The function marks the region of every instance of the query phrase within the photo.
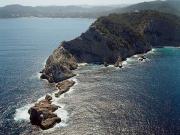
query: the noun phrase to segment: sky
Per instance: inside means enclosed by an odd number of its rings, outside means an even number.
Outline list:
[[[154,1],[152,0],[0,0],[0,7],[7,5],[14,4],[19,4],[29,6],[37,6],[54,5],[115,5],[119,4],[117,5],[124,4],[131,4],[147,1]]]

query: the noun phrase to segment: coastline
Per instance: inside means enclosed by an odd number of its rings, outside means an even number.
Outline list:
[[[78,84],[78,79],[77,81],[76,77],[74,77],[67,80],[72,81],[76,82],[75,83],[72,87],[68,88],[70,89],[64,93],[63,93],[58,97],[59,98],[55,97],[55,95],[59,90],[55,85],[56,90],[51,93],[47,93],[47,94],[43,96],[38,99],[37,100],[36,102],[29,104],[26,105],[20,108],[17,108],[14,115],[14,120],[18,122],[19,120],[19,122],[24,121],[26,121],[30,123],[30,115],[28,114],[28,110],[33,107],[34,107],[35,104],[37,104],[45,99],[46,96],[48,95],[52,97],[51,104],[54,105],[59,106],[57,110],[53,112],[55,113],[53,114],[57,114],[58,117],[61,118],[61,122],[56,124],[52,127],[48,129],[44,130],[45,131],[53,130],[53,129],[61,127],[64,127],[68,125],[67,122],[69,118],[69,115],[65,108],[66,106],[66,105],[61,103],[60,101],[65,97],[65,95],[69,93],[69,94],[73,91],[75,86]],[[46,81],[45,79],[44,81]]]
[[[70,126],[71,128],[70,124],[69,126],[64,128],[60,127],[58,128],[60,129],[55,129],[57,130],[53,132],[55,132],[59,130],[59,131],[63,130],[62,131],[69,129]],[[72,116],[69,120],[68,123],[72,123],[71,122],[74,118],[75,117],[76,119],[76,116]],[[118,72],[121,72],[121,69],[114,68],[120,71],[116,71]],[[137,65],[141,64],[142,63],[138,63]],[[101,65],[99,66],[97,67],[99,67],[103,66]],[[50,132],[51,132],[51,130],[47,130]],[[71,104],[72,104],[72,102],[68,103]],[[148,53],[152,53],[150,52],[152,51],[148,52]],[[130,70],[128,69],[126,68],[126,70]],[[105,67],[102,68],[105,69]],[[113,69],[115,71],[112,67],[111,69]],[[54,130],[54,129],[55,128],[51,129]],[[147,64],[149,63],[148,61]],[[142,65],[144,65],[143,63]],[[89,66],[88,64],[87,66]],[[69,98],[68,96],[67,98]],[[160,48],[160,50],[161,50],[161,49]],[[135,57],[136,57],[136,56],[135,55]],[[146,63],[146,62],[145,61],[145,63]],[[91,65],[90,64],[90,66],[91,66]],[[96,66],[96,65],[95,64],[95,66]],[[120,85],[121,85],[121,84],[120,83]],[[90,89],[89,88],[89,90],[90,90]],[[98,89],[97,88],[97,90],[98,90]],[[91,94],[91,91],[90,92]],[[71,105],[70,104],[70,106],[71,106]],[[71,114],[71,113],[70,112],[70,114]],[[72,117],[73,117],[73,118],[72,119]],[[44,131],[43,132],[44,134]],[[46,131],[45,130],[45,132],[46,132]]]
[[[45,130],[48,130],[52,128],[61,127],[62,125],[62,127],[67,125],[66,122],[68,118],[68,112],[64,110],[64,105],[58,103],[59,99],[60,101],[62,96],[63,95],[67,93],[71,92],[71,90],[72,90],[74,86],[78,84],[76,77],[77,75],[73,77],[62,81],[57,83],[54,83],[57,90],[57,91],[54,92],[50,94],[48,94],[44,96],[39,99],[38,100],[35,104],[40,103],[45,99],[47,95],[52,97],[52,101],[51,104],[57,106],[59,106],[57,107],[59,108],[52,113],[57,114],[57,117],[63,120],[60,123],[59,125],[59,123],[53,124],[53,127],[45,128]],[[141,58],[139,57],[143,56],[149,52],[153,51],[152,50],[152,49],[146,53],[140,54],[136,54],[130,57],[126,58],[126,60],[122,61],[122,66],[121,68],[127,67],[126,66],[128,62],[132,57]],[[73,83],[74,84],[69,84],[71,85],[67,88],[65,88],[66,90],[62,92],[61,93],[61,88],[59,87],[58,89],[58,84],[61,83],[63,84],[64,82],[68,81],[69,81],[68,83],[72,81]],[[89,63],[78,63],[78,68],[84,66],[85,66]],[[114,69],[115,68],[119,68],[120,69],[119,67],[115,67],[113,64]],[[64,115],[64,119],[62,119],[62,115]],[[59,92],[60,92],[60,95],[59,93],[57,97],[57,93]],[[31,106],[30,109],[34,107],[32,106]],[[111,67],[112,65],[107,66],[109,67],[109,66]],[[64,85],[69,85],[67,84],[66,84]],[[106,68],[105,65],[104,67]]]
[[[180,108],[178,105],[180,98],[179,90],[180,70],[180,40],[179,36],[180,32],[180,18],[171,14],[162,12],[149,16],[149,14],[139,12],[125,13],[118,15],[121,13],[112,13],[112,16],[106,16],[98,18],[74,18],[35,17],[31,16],[27,17],[1,18],[2,42],[1,50],[2,54],[1,62],[2,66],[1,78],[1,116],[1,127],[0,134],[56,134],[117,134],[121,133],[158,134],[162,132],[165,134],[171,133],[178,134],[178,128],[180,116],[178,115]],[[37,125],[32,125],[28,111],[34,107],[37,109],[45,108],[58,118],[60,118],[60,123],[58,122],[47,129],[42,129]],[[67,89],[62,91],[57,85],[64,81],[74,81],[74,84]],[[64,66],[75,75],[65,79],[69,73],[60,69]],[[48,72],[43,72],[48,76],[52,77],[54,80],[45,79],[41,78],[43,70]],[[69,53],[61,53],[61,46]],[[72,55],[75,60],[69,59],[68,54]],[[45,102],[46,106],[36,105]],[[51,112],[51,107],[56,109]],[[59,96],[55,95],[60,92]],[[50,29],[49,25],[53,26]],[[148,47],[150,49],[145,51]]]
[[[65,105],[58,102],[65,96],[63,95],[70,93],[74,90],[74,86],[78,85],[78,79],[77,81],[76,76],[78,76],[78,74],[75,74],[77,75],[71,78],[66,80],[71,80],[75,82],[75,83],[69,90],[62,94],[57,98],[56,96],[55,98],[55,92],[56,94],[59,90],[56,86],[56,84],[59,84],[57,83],[54,83],[57,90],[52,92],[53,93],[48,93],[42,97],[39,98],[36,102],[29,104],[26,105],[20,108],[17,108],[14,116],[14,120],[17,121],[26,121],[30,122],[29,116],[31,116],[28,113],[28,109],[32,107],[37,103],[41,101],[45,98],[46,95],[48,95],[52,96],[52,104],[56,105],[61,107],[62,108],[58,108],[54,113],[56,113],[58,117],[60,117],[62,121],[61,122],[61,123],[55,125],[54,127],[47,130],[46,131],[50,130],[51,129],[59,127],[63,127],[67,126],[67,123],[66,123],[68,119],[68,112],[64,109],[65,107]],[[81,67],[88,65],[88,63],[79,63],[78,70]],[[124,63],[123,65],[125,66],[128,59],[122,62]],[[109,65],[111,68],[111,66],[115,68],[117,68],[113,66],[115,65]],[[35,77],[39,77],[41,73],[38,73],[38,76]],[[46,80],[42,80],[45,81],[48,83],[48,81]],[[105,66],[104,68],[106,68]],[[44,63],[43,64],[44,66]]]
[[[55,125],[54,127],[44,131],[48,131],[46,132],[56,129],[54,128],[65,127],[68,125],[67,123],[69,115],[65,108],[67,106],[64,104],[59,103],[63,98],[65,94],[69,94],[74,90],[74,86],[78,85],[78,79],[77,81],[76,76],[78,76],[78,73],[77,75],[67,80],[71,80],[75,81],[75,83],[67,92],[62,94],[59,98],[57,98],[54,96],[57,91],[58,93],[58,88],[56,87],[57,90],[51,93],[47,93],[47,94],[52,96],[53,100],[52,99],[52,104],[54,104],[59,106],[62,107],[57,109],[54,113],[57,113],[57,116],[60,117],[61,117],[62,121],[61,123]],[[33,107],[34,104],[40,101],[45,98],[46,95],[44,95],[44,96],[38,99],[37,102],[30,104],[26,105],[26,106],[16,109],[16,112],[14,116],[14,120],[17,121],[26,121],[30,122],[29,120],[29,116],[28,112],[27,112],[30,107]],[[131,60],[131,58],[136,58],[136,59],[140,56],[136,54],[128,58],[124,61],[123,60],[124,65],[123,68],[126,68],[126,66]],[[144,54],[144,55],[153,54],[156,50],[158,48],[152,48],[151,50]],[[88,63],[79,63],[78,70],[81,67],[88,65]],[[120,68],[115,67],[112,65],[108,65],[111,67],[113,67],[119,70]],[[180,48],[178,47],[170,47],[173,48]],[[48,82],[45,80],[44,80],[44,81]],[[105,68],[107,67],[102,67]],[[163,48],[165,48],[164,46]],[[136,62],[137,64],[137,61]]]

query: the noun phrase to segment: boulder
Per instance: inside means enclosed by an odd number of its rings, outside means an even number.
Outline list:
[[[52,112],[56,111],[59,107],[55,105],[51,104],[52,103],[46,100],[41,100],[40,102],[35,104],[35,107],[39,109],[38,110],[42,111],[47,110]]]
[[[54,118],[49,118],[43,121],[42,120],[41,127],[44,131],[45,130],[53,127],[56,123],[60,123],[61,121],[62,120],[58,117],[52,117]]]
[[[74,81],[70,80],[64,80],[64,81],[57,83],[56,87],[59,89],[58,93],[55,94],[55,97],[58,97],[62,94],[68,91],[75,83]]]
[[[51,101],[52,99],[53,98],[49,95],[46,95],[45,100]]]
[[[144,55],[141,55],[138,59],[139,61],[143,61],[147,59],[146,58]]]
[[[104,66],[107,67],[108,67],[108,63],[106,62],[104,62]]]
[[[122,68],[122,59],[123,58],[119,57],[114,65],[116,67]]]
[[[36,125],[43,129],[43,130],[48,129],[54,126],[55,124],[60,122],[62,120],[54,113],[52,112],[54,112],[59,108],[58,106],[51,104],[52,97],[48,95],[46,95],[45,99],[42,100],[37,103],[32,107],[28,110],[28,112],[30,115],[30,122],[34,125]]]
[[[41,116],[42,112],[37,109],[36,107],[33,107],[29,109],[28,112],[30,115],[30,120],[33,125],[40,125],[42,121],[42,117]]]

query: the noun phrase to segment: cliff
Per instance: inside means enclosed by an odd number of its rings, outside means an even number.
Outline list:
[[[50,82],[58,82],[71,77],[75,75],[71,72],[78,67],[77,63],[81,63],[85,62],[87,63],[110,64],[115,64],[117,67],[121,61],[126,59],[126,58],[136,54],[145,53],[153,47],[166,46],[180,46],[180,18],[176,16],[170,14],[162,13],[154,11],[140,11],[142,12],[119,14],[112,14],[108,16],[99,18],[90,27],[87,31],[80,36],[72,40],[67,42],[63,42],[53,53],[48,59],[47,61],[41,77],[42,79],[46,79]]]

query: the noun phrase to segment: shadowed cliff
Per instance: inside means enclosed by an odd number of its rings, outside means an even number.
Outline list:
[[[67,42],[63,42],[53,53],[48,59],[45,68],[42,72],[41,79],[46,79],[50,82],[58,82],[71,77],[75,75],[71,72],[78,67],[77,63],[81,63],[84,62],[88,63],[111,64],[115,64],[117,67],[121,61],[136,54],[146,53],[148,51],[153,47],[168,46],[180,46],[180,18],[174,15],[152,11],[142,11],[137,13],[113,14],[105,17],[101,17],[94,22],[87,31],[80,36],[72,40]]]

